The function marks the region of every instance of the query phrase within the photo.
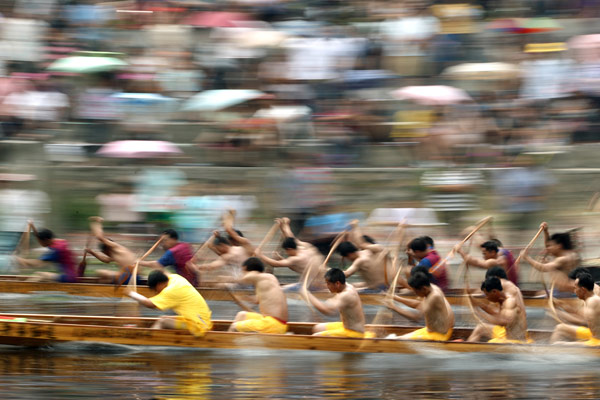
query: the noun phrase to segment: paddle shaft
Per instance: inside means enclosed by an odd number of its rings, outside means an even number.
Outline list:
[[[533,238],[519,255],[517,259],[515,260],[514,265],[518,266],[521,259],[523,255],[527,252],[544,230],[544,228],[540,227],[536,234]]]
[[[163,235],[155,242],[155,243],[142,257],[138,259],[132,272],[132,275],[130,279],[132,280],[133,284],[133,291],[136,291],[137,272],[139,265],[140,262],[142,261],[152,253],[165,238],[167,236]]]
[[[265,236],[255,251],[260,251],[265,244],[273,237],[277,230],[279,225],[278,223],[274,223]]]

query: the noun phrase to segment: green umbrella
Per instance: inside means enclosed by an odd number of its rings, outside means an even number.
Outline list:
[[[47,69],[51,71],[75,73],[91,73],[115,70],[127,65],[128,63],[120,59],[114,57],[100,56],[70,56],[68,57],[62,58],[52,63]]]

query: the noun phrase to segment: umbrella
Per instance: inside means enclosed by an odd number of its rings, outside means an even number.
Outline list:
[[[115,57],[99,56],[71,56],[62,58],[52,63],[47,69],[51,71],[78,73],[91,73],[115,70],[128,65],[128,63]]]
[[[107,143],[98,150],[96,154],[106,157],[121,158],[146,158],[177,155],[183,153],[175,144],[164,141],[127,140],[126,140]]]
[[[391,92],[391,95],[395,98],[402,100],[411,100],[423,105],[445,105],[457,103],[465,101],[472,101],[472,99],[464,90],[449,86],[435,85],[429,86],[409,86],[401,88]]]
[[[252,99],[263,98],[268,95],[261,91],[248,89],[224,89],[222,90],[208,90],[195,95],[184,103],[182,110],[185,111],[216,111],[245,102]]]
[[[521,71],[519,66],[513,64],[498,62],[494,62],[490,63],[466,63],[446,68],[442,74],[443,76],[451,79],[468,80],[491,80],[512,79],[520,76]]]
[[[558,22],[550,18],[540,17],[538,18],[511,18],[494,20],[487,24],[486,29],[495,31],[513,33],[519,34],[536,33],[548,32],[552,31],[561,30],[562,28]]]
[[[207,27],[211,28],[222,27],[234,27],[239,26],[239,22],[249,21],[249,18],[246,14],[233,12],[198,12],[193,14],[192,14],[183,20],[182,24],[198,27]]]

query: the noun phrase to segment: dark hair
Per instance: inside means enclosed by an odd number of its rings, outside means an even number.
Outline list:
[[[497,238],[493,238],[488,241],[490,241],[496,243],[497,247],[499,248],[503,247],[503,246],[502,242],[498,239]]]
[[[108,255],[109,254],[111,250],[110,251],[110,246],[103,242],[101,242],[99,248],[100,246],[100,249],[103,253]],[[109,238],[108,240],[110,240]]]
[[[430,280],[429,276],[421,272],[416,272],[415,274],[410,276],[408,280],[408,283],[411,288],[416,289],[420,289],[426,286],[430,286]]]
[[[216,236],[214,239],[213,243],[218,246],[219,245],[223,244],[227,245],[231,245],[229,240],[227,238],[220,236]]]
[[[370,236],[366,235],[362,235],[362,239],[367,242],[372,244],[376,244],[376,241]]]
[[[341,269],[335,268],[331,268],[325,273],[325,278],[328,282],[333,283],[340,282],[341,284],[345,284],[346,282],[346,278],[344,273]]]
[[[508,279],[507,276],[505,269],[499,266],[494,266],[486,271],[485,277],[486,279],[490,277],[496,277],[502,279]]]
[[[587,289],[589,291],[593,291],[594,289],[594,281],[590,273],[579,273],[577,277],[577,286]]]
[[[487,278],[482,282],[481,286],[481,290],[488,292],[490,292],[495,289],[499,291],[503,290],[501,282],[499,278],[495,276],[492,276]]]
[[[418,273],[422,273],[428,276],[431,281],[432,277],[432,276],[430,272],[429,271],[429,267],[422,265],[417,265],[411,269],[410,274],[412,276]]]
[[[550,240],[551,240],[558,244],[562,246],[563,249],[567,250],[571,250],[573,249],[573,245],[569,233],[556,233],[550,236]]]
[[[282,243],[281,247],[284,249],[297,249],[297,244],[294,238],[290,237],[286,237]]]
[[[53,239],[55,237],[54,236],[53,232],[48,229],[44,228],[44,229],[39,230],[37,234],[37,238],[40,240],[44,240],[44,241]]]
[[[167,229],[163,231],[163,234],[168,236],[169,238],[177,240],[179,239],[179,236],[177,232],[173,229]]]
[[[242,265],[246,270],[247,271],[253,271],[264,272],[264,265],[260,259],[256,257],[250,257],[244,261]]]
[[[586,273],[590,274],[590,272],[587,268],[583,267],[576,267],[568,273],[568,278],[571,279],[577,279],[578,275],[583,274],[581,273]]]
[[[408,245],[411,250],[416,251],[426,251],[428,246],[428,242],[423,238],[422,237],[418,237],[414,239]]]
[[[424,240],[429,246],[434,247],[434,242],[432,238],[428,236],[421,236],[420,238]]]
[[[168,277],[163,271],[159,270],[153,270],[148,276],[147,282],[148,286],[150,289],[154,290],[159,283],[168,282],[169,278]]]
[[[488,251],[492,251],[497,253],[499,251],[497,243],[491,240],[489,240],[480,245],[480,247]]]
[[[340,244],[337,250],[344,257],[345,257],[350,254],[358,251],[358,248],[352,243],[348,241],[345,241]]]

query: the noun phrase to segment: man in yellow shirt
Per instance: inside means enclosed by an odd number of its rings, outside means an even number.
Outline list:
[[[166,275],[162,270],[153,270],[148,277],[148,284],[149,288],[155,291],[156,295],[148,299],[144,296],[132,291],[127,291],[127,295],[141,304],[149,308],[164,310],[171,309],[178,314],[176,317],[164,316],[157,320],[152,327],[154,329],[186,329],[195,336],[203,336],[208,330],[212,329],[211,312],[206,302],[200,294],[186,279],[179,275],[175,274]]]

